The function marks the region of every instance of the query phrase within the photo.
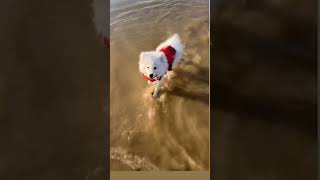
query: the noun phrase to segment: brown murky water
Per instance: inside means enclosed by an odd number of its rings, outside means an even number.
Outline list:
[[[208,170],[209,166],[209,61],[208,57],[209,51],[209,9],[207,0],[191,1],[173,0],[145,1],[111,1],[111,35],[111,45],[110,52],[111,56],[110,103],[110,146],[111,170]],[[154,87],[148,85],[146,81],[140,76],[138,68],[138,59],[140,51],[152,50],[173,33],[179,33],[185,46],[185,52],[182,60],[178,67],[169,75],[162,88],[160,97],[155,100],[151,99],[150,93]]]

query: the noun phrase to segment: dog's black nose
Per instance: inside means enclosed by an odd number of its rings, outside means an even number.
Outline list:
[[[152,78],[153,78],[153,74],[149,74],[149,77]]]

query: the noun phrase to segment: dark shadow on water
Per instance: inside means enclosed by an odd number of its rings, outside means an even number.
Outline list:
[[[209,85],[209,68],[207,67],[202,67],[194,63],[191,62],[187,64],[196,68],[196,73],[191,73],[186,71],[182,68],[178,68],[174,69],[174,72],[176,76],[171,80],[171,88],[167,89],[167,88],[163,91],[169,95],[177,96],[196,101],[198,101],[207,105],[209,105],[209,92],[200,91],[196,91],[191,87],[195,87],[198,85]]]
[[[177,96],[192,100],[197,101],[198,101],[207,105],[209,105],[209,95],[208,93],[194,92],[187,91],[182,88],[177,87],[169,91],[163,91],[170,95]]]

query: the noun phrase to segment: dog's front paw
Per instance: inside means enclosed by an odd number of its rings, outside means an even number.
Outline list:
[[[154,90],[153,92],[151,92],[152,97],[155,98],[159,97],[159,92],[155,94]]]

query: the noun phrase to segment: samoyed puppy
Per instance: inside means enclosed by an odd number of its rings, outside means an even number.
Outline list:
[[[158,97],[160,89],[161,83],[165,77],[168,71],[172,71],[172,70],[179,62],[183,54],[184,47],[182,43],[178,34],[175,34],[169,38],[158,46],[155,51],[148,51],[140,53],[139,64],[139,68],[141,75],[147,80],[149,84],[156,84],[156,88],[152,93],[153,97]]]

